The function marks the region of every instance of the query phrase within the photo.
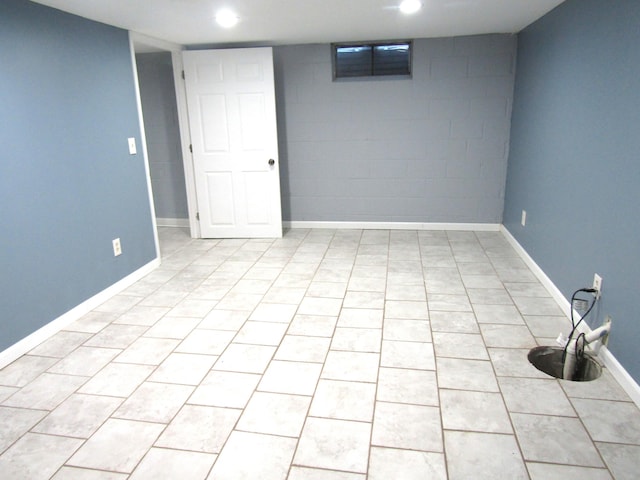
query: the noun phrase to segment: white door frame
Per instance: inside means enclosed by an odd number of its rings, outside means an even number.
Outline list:
[[[192,143],[189,122],[186,93],[186,87],[183,75],[183,63],[181,51],[185,48],[179,48],[181,49],[172,51],[172,59],[177,106],[178,119],[185,178],[187,200],[190,232],[192,238],[202,238],[199,221],[197,217],[198,213],[198,207],[193,159],[190,147]]]

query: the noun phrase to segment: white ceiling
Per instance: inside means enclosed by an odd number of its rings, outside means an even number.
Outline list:
[[[399,0],[35,0],[36,2],[101,22],[181,45],[206,44],[254,44],[269,45],[436,37],[496,33],[513,33],[519,31],[565,0],[422,0],[423,6],[421,11],[411,16],[404,15],[398,9]],[[241,22],[233,29],[225,30],[214,23],[215,11],[224,7],[236,10]]]

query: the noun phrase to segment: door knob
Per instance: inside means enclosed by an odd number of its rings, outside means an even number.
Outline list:
[[[268,162],[269,165],[272,166],[275,164],[275,160],[273,159],[269,159]]]

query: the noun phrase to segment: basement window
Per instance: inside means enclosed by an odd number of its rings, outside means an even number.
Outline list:
[[[411,75],[411,41],[398,41],[385,43],[377,42],[350,44],[336,44],[332,45],[333,53],[334,79],[362,77],[393,76],[402,76],[406,77]]]

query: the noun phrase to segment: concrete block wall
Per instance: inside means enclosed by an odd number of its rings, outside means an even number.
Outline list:
[[[413,76],[406,79],[385,78],[333,81],[330,44],[275,47],[274,51],[278,113],[283,219],[295,221],[363,221],[500,223],[502,218],[515,64],[516,37],[509,35],[485,35],[481,36],[415,40],[413,46]]]

